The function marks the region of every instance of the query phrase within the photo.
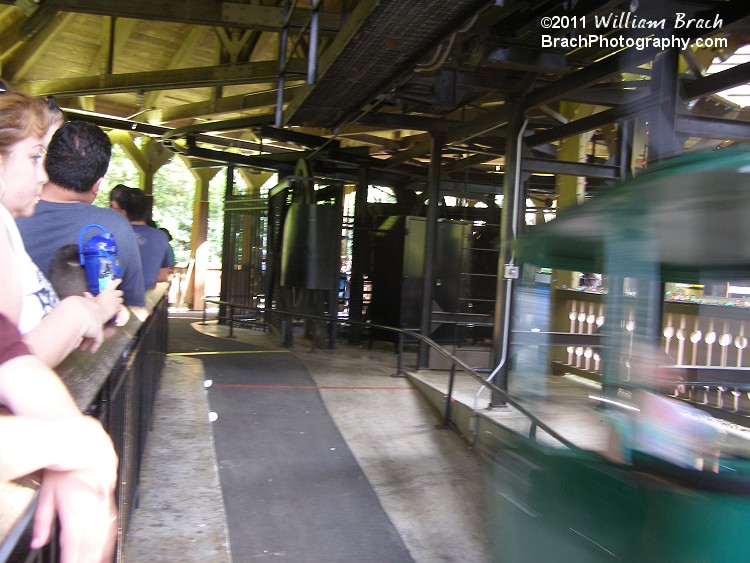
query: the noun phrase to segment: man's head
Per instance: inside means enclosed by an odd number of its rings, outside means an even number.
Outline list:
[[[63,299],[69,296],[82,295],[89,291],[85,272],[83,267],[80,262],[79,253],[79,249],[77,244],[69,244],[60,247],[53,255],[49,267],[48,278],[60,299]]]
[[[121,196],[118,198],[122,209],[130,222],[144,222],[148,219],[150,208],[149,200],[145,193],[141,190],[136,188],[127,188],[127,191],[122,192]]]
[[[110,191],[109,198],[109,204],[111,208],[119,212],[124,215],[125,214],[123,208],[121,204],[122,200],[126,197],[126,193],[130,188],[123,184],[118,184]]]
[[[107,135],[97,126],[84,122],[73,121],[65,123],[55,132],[48,146],[45,164],[50,183],[54,184],[60,188],[83,195],[92,192],[94,197],[98,191],[99,183],[107,171],[111,154],[111,143]]]

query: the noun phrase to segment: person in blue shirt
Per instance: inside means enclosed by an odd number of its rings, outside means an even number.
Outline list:
[[[92,205],[108,167],[111,154],[111,143],[105,132],[90,123],[73,121],[63,124],[55,133],[50,141],[44,163],[49,181],[45,184],[33,215],[17,219],[17,224],[27,252],[33,261],[45,275],[49,277],[49,268],[53,255],[62,245],[77,244],[81,230],[91,224],[101,225],[114,236],[117,245],[119,266],[122,272],[122,281],[118,289],[123,291],[124,303],[129,306],[145,306],[143,274],[138,247],[133,230],[123,216],[114,210],[97,207]]]
[[[172,246],[171,242],[173,238],[169,230],[163,227],[157,227],[158,229],[166,234],[169,244],[169,248],[170,268],[174,268],[176,261],[174,250]]]
[[[151,288],[158,282],[168,282],[169,270],[172,266],[168,237],[164,232],[147,224],[150,212],[150,205],[148,197],[142,190],[135,188],[128,188],[128,190],[121,193],[119,199],[123,211],[126,215],[135,233],[141,258],[145,289]]]

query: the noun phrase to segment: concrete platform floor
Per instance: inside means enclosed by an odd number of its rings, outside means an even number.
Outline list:
[[[304,363],[319,387],[325,405],[376,493],[382,505],[416,562],[489,562],[491,552],[485,507],[486,487],[483,465],[477,453],[453,431],[438,428],[440,413],[407,377],[395,377],[396,359],[391,346],[355,347],[342,343],[334,350],[309,351],[307,342],[301,340],[292,352]],[[153,431],[149,435],[141,481],[140,500],[124,543],[124,560],[131,563],[233,561],[224,519],[222,493],[215,463],[207,401],[199,359],[169,356],[157,400]],[[235,329],[237,337],[259,345],[278,346],[278,339],[273,335]],[[197,316],[195,328],[219,338],[227,338],[229,328],[212,323],[202,326]],[[178,433],[173,426],[177,421],[183,430]],[[191,429],[184,431],[185,420]]]

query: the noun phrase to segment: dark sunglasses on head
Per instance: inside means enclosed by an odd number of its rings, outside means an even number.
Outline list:
[[[44,102],[49,110],[56,110],[63,111],[58,105],[54,96],[50,95],[38,99]],[[0,95],[8,91],[8,87],[0,81]]]

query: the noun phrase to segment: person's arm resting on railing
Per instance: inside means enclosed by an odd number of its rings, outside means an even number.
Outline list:
[[[116,537],[117,515],[114,494],[117,477],[117,459],[111,440],[97,420],[82,415],[61,380],[36,357],[30,354],[13,324],[0,314],[0,403],[12,413],[0,417],[0,474],[6,480],[38,470],[44,470],[40,487],[31,547],[37,549],[48,542],[56,513],[60,522],[60,541],[63,563],[78,562],[99,562],[111,558]]]

